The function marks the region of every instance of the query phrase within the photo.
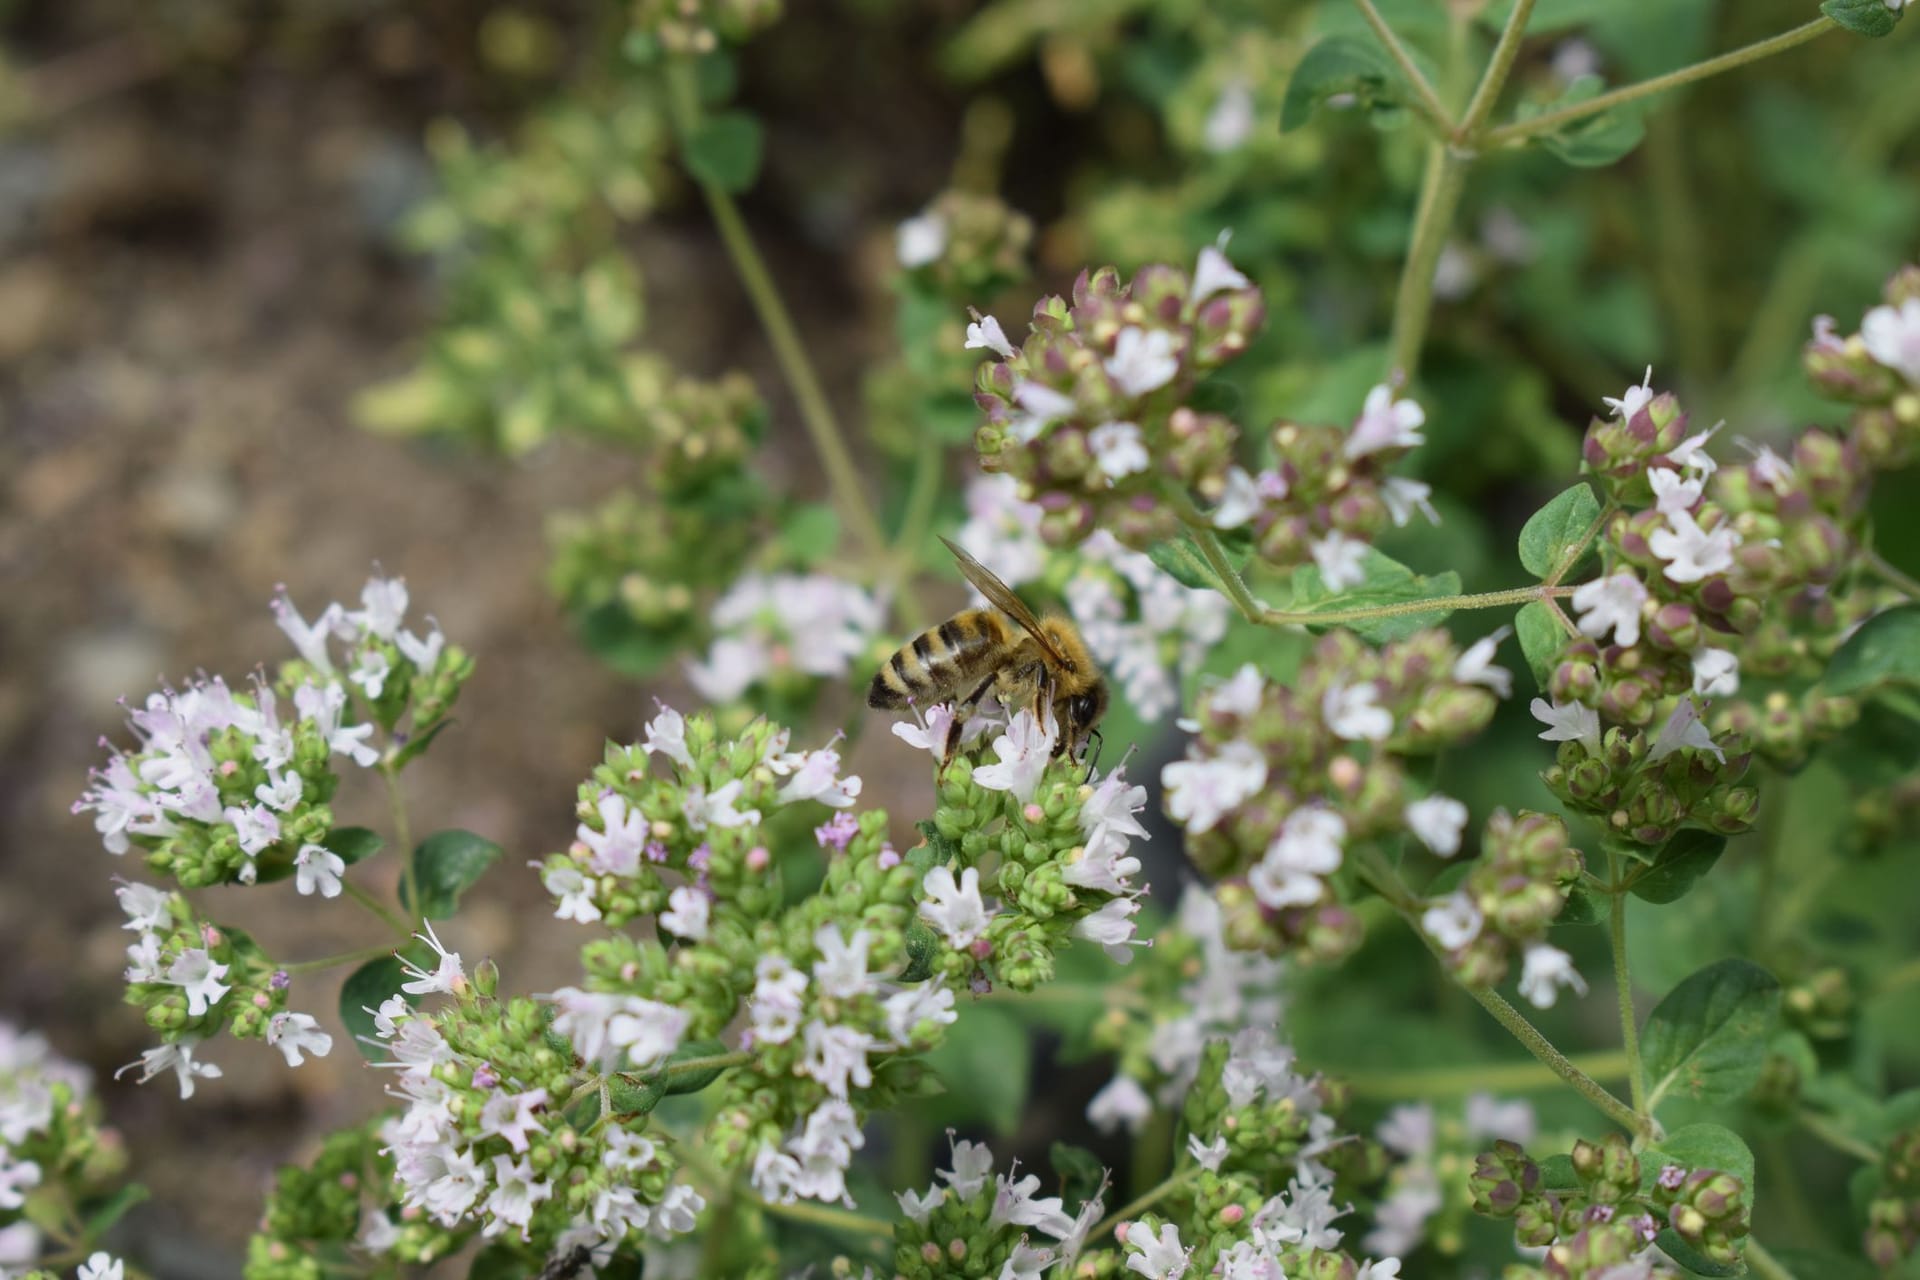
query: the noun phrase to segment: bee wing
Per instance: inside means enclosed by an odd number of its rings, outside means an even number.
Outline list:
[[[1042,631],[1038,620],[1027,605],[1000,578],[964,549],[942,536],[940,540],[954,556],[964,576],[994,606],[1010,617],[1024,629],[1050,658],[1067,666],[1068,661]]]

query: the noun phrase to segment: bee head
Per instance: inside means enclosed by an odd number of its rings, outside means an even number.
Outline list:
[[[1071,739],[1076,744],[1085,740],[1108,710],[1109,696],[1104,682],[1096,682],[1084,692],[1066,698],[1066,717]]]

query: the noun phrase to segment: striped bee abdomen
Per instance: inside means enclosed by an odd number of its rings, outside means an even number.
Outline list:
[[[964,612],[921,634],[895,652],[874,676],[867,693],[868,706],[878,709],[902,709],[911,705],[926,707],[972,691],[971,686],[984,676],[997,652],[1009,642],[1009,628],[994,610],[980,609]]]

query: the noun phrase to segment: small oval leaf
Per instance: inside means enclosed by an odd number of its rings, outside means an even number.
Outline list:
[[[1906,605],[1879,613],[1862,624],[1832,657],[1823,681],[1827,692],[1837,695],[1857,694],[1889,683],[1920,687],[1920,605]]]
[[[1727,838],[1709,832],[1689,829],[1678,832],[1655,854],[1652,866],[1632,881],[1629,891],[1646,901],[1662,905],[1676,901],[1687,893],[1698,879],[1712,869],[1726,847]]]
[[[1651,1107],[1670,1094],[1701,1101],[1730,1101],[1747,1093],[1761,1076],[1766,1048],[1778,1026],[1782,996],[1779,982],[1766,970],[1743,959],[1726,959],[1693,973],[1670,992],[1649,1015],[1641,1040]]]
[[[1565,490],[1542,507],[1527,521],[1520,534],[1518,546],[1520,560],[1528,571],[1544,581],[1575,567],[1568,560],[1593,528],[1601,512],[1600,505],[1588,484],[1581,482]]]
[[[503,850],[496,844],[469,831],[454,829],[434,833],[421,842],[414,853],[414,869],[421,899],[422,914],[431,919],[444,919],[453,916],[463,893],[481,878],[489,867],[501,858]],[[403,880],[400,891],[402,905],[412,910]]]

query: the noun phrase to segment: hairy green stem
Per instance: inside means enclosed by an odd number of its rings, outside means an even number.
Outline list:
[[[1749,1237],[1744,1248],[1745,1257],[1751,1271],[1762,1280],[1795,1280],[1794,1275],[1757,1240]]]
[[[1404,1100],[1411,1097],[1435,1098],[1456,1096],[1482,1091],[1525,1091],[1552,1087],[1564,1082],[1559,1075],[1537,1060],[1380,1072],[1329,1070],[1329,1074],[1348,1086],[1356,1096],[1386,1100]],[[1625,1077],[1629,1063],[1625,1052],[1616,1050],[1568,1056],[1577,1068],[1598,1081]]]
[[[1417,110],[1432,126],[1437,136],[1443,137],[1452,133],[1454,126],[1450,115],[1430,82],[1412,59],[1408,51],[1371,0],[1353,0],[1365,19],[1415,92]]]
[[[685,1059],[671,1062],[656,1070],[637,1074],[644,1075],[678,1075],[707,1070],[728,1069],[755,1061],[755,1054],[742,1050],[719,1054]]]
[[[364,888],[342,877],[340,883],[345,894],[381,919],[395,933],[397,938],[403,943],[411,937],[411,926],[390,907]]]
[[[1130,1220],[1195,1181],[1204,1170],[1202,1166],[1195,1164],[1172,1174],[1144,1193],[1104,1218],[1085,1237],[1090,1244],[1100,1241],[1119,1224]]]
[[[1439,259],[1457,214],[1470,157],[1441,139],[1431,143],[1408,249],[1396,295],[1387,377],[1394,382],[1410,382],[1416,374],[1432,311],[1434,278]]]
[[[1521,1043],[1545,1067],[1576,1090],[1597,1109],[1638,1138],[1651,1139],[1656,1131],[1652,1121],[1612,1094],[1565,1055],[1504,998],[1490,988],[1462,983],[1458,984]],[[1356,869],[1398,913],[1452,977],[1452,971],[1445,966],[1443,951],[1421,924],[1421,902],[1377,850],[1364,850],[1356,860]]]
[[[393,954],[394,948],[391,942],[364,947],[346,952],[315,959],[284,964],[277,967],[288,973],[311,972],[353,963],[359,963]]]
[[[1823,1114],[1802,1108],[1797,1114],[1797,1123],[1825,1145],[1870,1165],[1879,1165],[1884,1157],[1878,1150],[1842,1130]]]
[[[1323,625],[1373,620],[1439,611],[1462,611],[1518,605],[1572,595],[1574,587],[1550,587],[1544,584],[1495,592],[1432,597],[1389,604],[1338,609],[1293,611],[1267,608],[1254,620],[1270,626],[1299,625]]]
[[[1534,0],[1516,0],[1487,66],[1456,130],[1455,140],[1470,147],[1496,103],[1517,58],[1534,5]]]
[[[1650,1114],[1639,1045],[1626,936],[1626,897],[1624,893],[1615,893],[1608,914],[1614,977],[1619,1008],[1623,1046],[1627,1061],[1627,1072],[1632,1108],[1639,1115]],[[1617,884],[1621,877],[1617,855],[1609,854],[1609,877]]]
[[[420,896],[409,817],[404,795],[398,780],[398,767],[389,755],[380,764],[392,816],[395,840],[402,860],[402,884],[405,895],[405,904],[413,923],[401,931],[409,935],[419,929],[425,918]]]
[[[1869,550],[1866,555],[1866,561],[1869,567],[1889,585],[1904,593],[1911,599],[1920,600],[1920,581],[1889,562],[1876,550]]]
[[[894,1233],[894,1223],[846,1210],[804,1201],[784,1203],[755,1199],[764,1211],[775,1216],[854,1234],[891,1239]]]
[[[1699,63],[1568,106],[1488,131],[1481,140],[1487,149],[1513,145],[1620,106],[1757,61],[1805,43],[1840,27],[1830,18],[1821,16],[1789,31]]]
[[[902,617],[909,627],[918,628],[924,620],[910,585],[890,549],[840,425],[773,277],[731,195],[716,185],[696,179],[724,247],[761,324],[826,476],[836,506],[850,522],[855,538],[897,594]],[[670,68],[669,101],[683,141],[698,124],[699,106],[691,62],[677,61]]]

